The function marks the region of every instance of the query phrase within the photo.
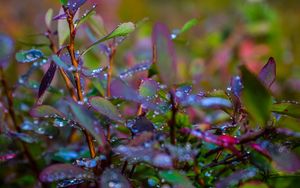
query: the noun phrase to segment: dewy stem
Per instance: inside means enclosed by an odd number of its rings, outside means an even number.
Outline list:
[[[67,14],[68,15],[67,20],[69,27],[70,34],[69,41],[68,51],[71,58],[72,65],[76,68],[76,72],[74,74],[76,85],[77,93],[77,97],[78,97],[77,101],[83,101],[83,97],[81,85],[80,80],[80,76],[78,70],[77,71],[78,66],[78,62],[75,55],[75,47],[74,49],[75,41],[75,37],[76,33],[73,20],[74,16],[74,15],[69,13],[68,9],[64,9]],[[96,153],[94,144],[92,136],[85,130],[83,131],[87,141],[91,157],[94,158],[96,157]]]
[[[111,90],[110,92],[111,88],[110,90],[111,87],[110,87],[112,75],[112,71],[113,67],[114,59],[116,51],[115,47],[111,47],[111,52],[109,56],[109,63],[107,73],[107,97],[111,97]]]

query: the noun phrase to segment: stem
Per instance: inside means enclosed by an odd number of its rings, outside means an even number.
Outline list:
[[[174,93],[171,91],[169,92],[170,96],[171,103],[172,109],[172,113],[171,120],[169,122],[170,134],[171,144],[174,145],[176,144],[176,134],[175,130],[176,122],[176,115],[178,108],[177,110],[177,105],[176,105]]]
[[[67,14],[68,15],[67,20],[69,27],[70,35],[69,42],[68,51],[70,55],[72,64],[76,69],[76,72],[74,73],[76,85],[78,101],[83,101],[83,97],[82,90],[80,82],[80,76],[78,70],[77,71],[78,66],[78,62],[75,56],[75,47],[74,49],[75,42],[75,38],[76,32],[73,21],[74,15],[72,14],[70,14],[69,10],[65,9],[65,11]],[[94,158],[96,157],[96,153],[94,144],[92,136],[85,130],[83,132],[85,135],[88,145],[90,152],[91,157]]]
[[[21,132],[21,128],[18,125],[16,115],[13,106],[14,106],[13,101],[13,97],[11,89],[9,88],[5,78],[4,72],[2,67],[0,67],[0,77],[3,88],[4,91],[7,99],[8,105],[8,110],[13,123],[14,127],[17,132]],[[37,174],[35,175],[39,176],[39,171],[36,163],[29,150],[27,146],[24,142],[21,141],[21,145],[25,155],[28,159],[30,164],[31,164],[33,171]]]
[[[107,97],[111,97],[111,90],[110,92],[111,88],[110,90],[111,87],[110,86],[112,74],[113,64],[116,51],[116,48],[115,47],[111,47],[112,50],[109,56],[109,63],[107,73]]]
[[[65,82],[67,88],[71,96],[74,101],[77,101],[77,99],[70,80],[67,76],[63,69],[59,67],[59,70]],[[60,50],[58,50],[53,41],[50,35],[51,33],[51,32],[49,29],[46,34],[45,32],[45,36],[49,39],[50,43],[50,45],[49,46],[53,53],[57,54],[58,55],[60,54]]]

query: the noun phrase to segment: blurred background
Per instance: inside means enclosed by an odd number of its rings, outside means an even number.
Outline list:
[[[283,1],[279,0],[180,0],[88,0],[85,6],[81,8],[82,13],[94,4],[97,4],[97,14],[100,15],[107,31],[112,30],[118,23],[131,21],[135,23],[145,18],[149,18],[128,41],[121,45],[118,54],[117,62],[122,67],[124,59],[129,60],[133,53],[143,47],[150,49],[150,40],[153,23],[162,22],[168,25],[171,31],[182,27],[188,20],[195,18],[199,20],[199,24],[175,40],[178,59],[179,74],[182,82],[188,80],[200,85],[199,89],[226,89],[232,75],[238,74],[238,65],[245,64],[256,74],[267,61],[268,57],[273,56],[277,62],[277,82],[273,86],[272,91],[279,100],[287,98],[294,100],[299,100],[300,76],[300,38],[299,32],[300,28],[300,1],[296,0]],[[46,42],[35,35],[46,31],[44,20],[46,11],[51,7],[54,11],[54,15],[58,14],[60,7],[60,0],[45,0],[41,1],[35,0],[14,0],[6,1],[2,0],[0,8],[0,32],[9,35],[15,40],[16,50],[42,47],[40,48],[44,51],[50,50],[41,44]],[[27,67],[17,65],[12,57],[12,64],[6,71],[18,74],[11,74],[10,82],[17,81],[17,75]],[[78,40],[85,38],[79,35]],[[80,45],[78,49],[84,49]]]

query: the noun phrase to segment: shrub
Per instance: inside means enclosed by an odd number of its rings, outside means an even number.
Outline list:
[[[281,123],[297,124],[300,117],[299,104],[294,102],[277,102],[270,89],[276,78],[276,62],[271,56],[257,76],[244,65],[239,66],[240,74],[232,76],[228,82],[229,86],[226,90],[201,91],[192,89],[199,83],[182,82],[178,74],[179,67],[174,45],[174,40],[199,22],[195,19],[190,20],[181,29],[171,33],[166,25],[161,23],[154,24],[152,35],[152,48],[144,61],[131,66],[124,70],[116,67],[115,58],[118,48],[143,22],[135,23],[129,22],[120,24],[113,30],[97,39],[104,29],[95,13],[95,5],[78,18],[78,9],[87,1],[83,0],[61,0],[62,8],[59,14],[53,17],[53,10],[49,9],[45,18],[47,29],[43,36],[48,39],[51,52],[48,56],[42,49],[32,49],[19,51],[14,56],[19,63],[30,64],[26,73],[20,76],[18,82],[11,88],[5,76],[5,70],[9,61],[8,57],[13,53],[14,44],[8,36],[0,35],[1,45],[1,104],[1,150],[0,161],[3,166],[0,173],[5,179],[1,180],[2,185],[8,183],[13,186],[51,186],[66,187],[70,186],[87,187],[227,187],[233,186],[248,187],[258,187],[278,186],[281,178],[290,184],[296,181],[300,166],[300,160],[295,152],[299,144],[299,133]],[[92,51],[104,54],[108,61],[108,65],[92,68],[88,66],[85,57]],[[76,50],[75,40],[80,26],[84,27],[92,42],[85,50]],[[48,67],[39,83],[30,78],[33,73],[40,72]],[[58,22],[57,33],[53,26],[52,22]],[[55,84],[51,85],[54,79],[60,80]]]

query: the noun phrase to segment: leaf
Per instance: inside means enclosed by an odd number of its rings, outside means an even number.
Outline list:
[[[220,108],[224,107],[227,108],[231,108],[232,106],[230,100],[219,97],[207,97],[203,98],[196,95],[189,95],[186,99],[181,101],[182,105],[187,106],[192,105],[190,106],[195,106],[203,108]]]
[[[122,80],[118,78],[115,78],[111,83],[111,93],[112,97],[118,98],[122,98],[123,99],[137,102],[141,102],[141,97],[134,89],[129,86]]]
[[[103,188],[110,188],[114,187],[123,188],[130,188],[132,187],[126,177],[121,174],[118,170],[109,168],[105,168],[107,169],[102,173],[100,183],[100,187]]]
[[[169,30],[167,26],[163,24],[159,23],[158,23],[154,25],[152,36],[152,40],[154,52],[152,53],[156,54],[156,59],[153,61],[156,62],[156,65],[159,72],[159,75],[164,84],[171,88],[176,81],[177,64],[176,63],[175,50],[172,42],[171,39]]]
[[[239,97],[241,93],[243,87],[240,76],[235,76],[231,78],[230,86],[230,90],[235,96]]]
[[[230,187],[235,186],[241,181],[247,180],[252,178],[256,176],[257,172],[255,169],[247,169],[243,170],[240,170],[233,173],[227,177],[218,182],[217,181],[216,188],[226,188]]]
[[[181,186],[187,188],[194,188],[194,187],[190,180],[183,174],[178,171],[174,170],[169,170],[167,171],[160,171],[159,174],[161,178],[175,186]]]
[[[270,187],[266,184],[262,182],[258,181],[250,181],[248,182],[247,182],[243,184],[240,186],[238,187],[241,188],[268,188]]]
[[[61,4],[63,5],[67,5],[68,1],[69,0],[60,0]]]
[[[96,140],[101,146],[104,146],[106,139],[105,139],[103,131],[101,127],[95,124],[94,125],[94,121],[90,113],[89,115],[88,111],[84,110],[83,107],[78,104],[73,102],[74,101],[69,101],[68,103],[74,116],[75,120],[79,123],[81,127],[87,130]]]
[[[14,43],[12,39],[8,36],[6,35],[0,34],[0,67],[6,67],[11,56],[14,50]]]
[[[242,92],[242,101],[247,110],[254,120],[262,126],[265,126],[267,121],[269,120],[270,113],[271,111],[272,99],[268,91],[262,83],[258,80],[256,76],[249,71],[245,66],[241,66],[242,78],[242,82],[244,86],[244,88]]]
[[[66,19],[59,19],[58,22],[57,30],[58,34],[58,41],[59,47],[62,47],[65,41],[68,38],[69,34],[69,30],[68,23]],[[61,7],[59,14],[60,15],[64,14],[64,11]]]
[[[55,164],[50,166],[49,166],[42,171],[39,176],[40,181],[43,182],[47,183],[58,181],[66,179],[93,179],[94,177],[93,173],[89,171],[82,169],[71,164]]]
[[[96,5],[95,4],[92,8],[84,13],[82,17],[81,15],[81,18],[77,19],[74,24],[76,27],[77,28],[87,20],[91,17],[91,16],[96,14],[95,9],[96,9]]]
[[[109,101],[101,97],[91,97],[89,101],[92,107],[98,112],[117,122],[123,122],[125,121],[121,118],[121,114],[118,111],[116,107]]]
[[[98,40],[89,46],[81,55],[82,56],[90,50],[96,45],[107,40],[118,37],[123,37],[127,36],[127,35],[135,30],[135,24],[131,22],[126,22],[128,23],[123,23],[121,24],[112,31],[112,32]]]
[[[183,33],[189,30],[193,27],[197,25],[198,23],[199,25],[199,20],[194,18],[195,19],[192,19],[185,23],[183,27],[181,28],[180,33]]]
[[[153,123],[148,119],[144,116],[140,116],[135,119],[134,124],[130,127],[133,133],[136,134],[140,134],[144,132],[153,132],[155,129]]]
[[[284,103],[279,103],[273,104],[271,110],[276,113],[281,114],[287,115],[295,118],[300,118],[300,105],[298,104],[287,102],[282,102]]]
[[[147,61],[147,62],[137,64],[127,70],[120,73],[119,77],[122,79],[133,76],[135,73],[145,71],[149,69],[150,69],[150,68],[152,64],[152,63]]]
[[[68,0],[68,4],[67,2],[66,6],[69,10],[73,11],[73,15],[87,0]]]
[[[270,88],[271,86],[274,82],[276,78],[276,63],[273,57],[270,57],[268,61],[261,70],[259,74],[259,78],[262,82],[267,88]]]
[[[30,135],[25,133],[21,133],[10,131],[11,132],[6,133],[10,136],[14,138],[17,138],[24,142],[29,143],[34,143],[38,142],[38,139]]]
[[[55,63],[51,62],[50,66],[45,74],[42,79],[39,89],[38,94],[38,98],[40,98],[48,88],[50,85],[54,77],[56,70],[57,67]]]
[[[49,8],[45,15],[45,22],[48,29],[52,28],[51,27],[51,25],[53,14],[53,9]]]
[[[51,106],[47,105],[39,105],[34,107],[33,107],[30,112],[30,114],[32,117],[41,118],[45,118],[52,117],[54,118],[59,116],[61,117],[65,117],[62,113]]]
[[[159,85],[155,80],[149,79],[144,79],[146,80],[142,80],[140,85],[139,87],[139,91],[140,95],[147,98],[151,98],[154,97],[159,89]]]
[[[300,170],[300,157],[294,153],[284,146],[282,145],[269,143],[268,141],[265,141],[260,144],[263,149],[264,147],[265,151],[267,151],[269,155],[272,159],[274,163],[276,168],[284,172],[288,173],[292,173],[299,172]]]
[[[70,68],[73,67],[68,65],[60,59],[57,55],[52,55],[51,57],[52,59],[56,64],[57,65],[61,68],[67,71],[70,71]]]
[[[21,63],[28,63],[33,62],[42,58],[43,56],[44,58],[44,54],[39,50],[34,49],[30,49],[30,50],[25,51],[21,51],[17,53],[16,54],[16,60]]]

